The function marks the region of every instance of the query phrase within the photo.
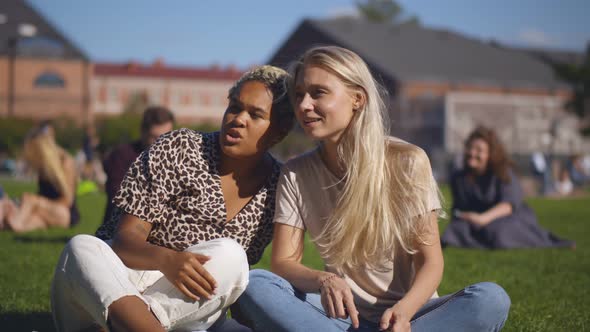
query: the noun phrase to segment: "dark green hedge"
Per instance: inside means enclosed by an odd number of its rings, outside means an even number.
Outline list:
[[[26,119],[10,117],[5,117],[0,119],[0,152],[4,152],[11,157],[15,157],[21,149],[25,138],[27,134],[38,122],[30,119]],[[75,123],[72,119],[66,118],[58,118],[53,120],[53,124],[56,130],[56,138],[59,145],[71,152],[75,151],[81,147],[83,143],[84,134],[84,130]]]

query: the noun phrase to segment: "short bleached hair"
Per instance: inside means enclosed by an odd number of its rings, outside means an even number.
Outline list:
[[[271,113],[271,117],[277,121],[279,130],[281,134],[281,138],[285,136],[292,128],[295,121],[293,108],[288,97],[287,88],[287,83],[289,75],[286,71],[278,67],[267,65],[263,65],[252,68],[241,76],[230,89],[228,95],[228,99],[236,98],[245,83],[253,81],[259,82],[265,85],[272,94],[273,102]]]

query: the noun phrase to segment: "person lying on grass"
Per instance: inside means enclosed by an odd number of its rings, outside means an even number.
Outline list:
[[[130,168],[114,201],[118,209],[111,221],[97,231],[98,238],[86,235],[76,236],[67,244],[56,267],[51,293],[51,305],[57,331],[75,331],[94,326],[98,328],[126,331],[205,330],[225,315],[226,310],[240,295],[247,285],[249,265],[257,263],[271,239],[276,186],[281,166],[267,150],[282,139],[292,127],[294,121],[292,109],[285,91],[286,71],[275,67],[263,65],[244,74],[229,91],[229,105],[223,117],[220,132],[203,133],[182,129],[165,134],[139,156]]]

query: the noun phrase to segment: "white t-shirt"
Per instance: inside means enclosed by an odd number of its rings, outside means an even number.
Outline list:
[[[335,207],[344,183],[331,173],[322,161],[318,148],[289,161],[283,167],[277,189],[277,198],[274,222],[290,225],[298,228],[307,230],[313,239],[320,233],[325,222],[331,214]],[[387,265],[386,269],[372,270],[365,269],[345,272],[335,270],[326,266],[326,270],[341,275],[351,288],[355,299],[355,303],[362,317],[371,321],[379,322],[383,311],[392,306],[408,292],[415,276],[411,255],[404,252],[398,252],[393,261]],[[426,157],[426,173],[429,192],[428,197],[424,197],[424,204],[432,211],[441,209],[437,185],[433,177],[429,162]],[[398,143],[410,144],[391,137],[390,142],[394,141]],[[437,297],[436,291],[433,297]],[[423,156],[426,156],[421,150]]]

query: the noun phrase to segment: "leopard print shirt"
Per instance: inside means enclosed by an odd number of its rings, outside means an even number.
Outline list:
[[[139,156],[129,169],[113,202],[116,207],[111,219],[96,231],[97,237],[106,240],[112,239],[121,215],[126,212],[154,225],[147,239],[150,243],[179,251],[201,242],[221,238],[233,238],[245,249],[250,265],[259,261],[265,248],[271,242],[275,199],[276,186],[280,172],[280,163],[273,158],[272,172],[266,183],[232,220],[226,223],[226,212],[217,165],[219,158],[219,133],[201,133],[186,129],[181,129],[163,135],[148,149]]]

